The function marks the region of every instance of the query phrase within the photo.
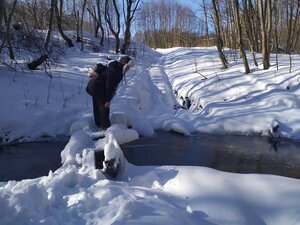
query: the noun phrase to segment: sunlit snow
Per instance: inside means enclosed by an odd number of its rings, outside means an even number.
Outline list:
[[[300,180],[272,175],[246,174],[237,174],[224,172],[205,167],[187,166],[135,166],[127,162],[122,153],[120,145],[143,136],[155,136],[155,130],[159,129],[191,135],[195,132],[220,133],[235,133],[243,135],[269,135],[300,140],[299,79],[300,56],[294,56],[292,73],[288,72],[288,56],[279,55],[279,70],[277,71],[273,59],[271,68],[265,71],[251,64],[252,73],[248,75],[244,74],[241,60],[237,62],[232,61],[229,69],[222,71],[216,48],[180,48],[152,50],[136,43],[140,50],[134,60],[134,65],[127,73],[123,83],[119,87],[111,107],[111,120],[113,124],[106,132],[95,129],[93,121],[91,97],[84,91],[88,79],[87,70],[97,62],[108,63],[107,53],[92,53],[87,50],[82,52],[69,48],[51,70],[54,79],[49,79],[42,69],[35,71],[28,71],[25,64],[20,64],[23,70],[19,73],[0,64],[0,133],[2,144],[18,141],[52,140],[61,136],[70,135],[69,141],[61,153],[62,167],[40,178],[0,183],[0,224],[47,224],[52,225],[73,224],[156,224],[251,225],[284,225],[300,224]],[[94,151],[104,151],[106,159],[117,158],[122,165],[121,171],[115,179],[109,179],[99,170],[95,169],[94,160]],[[180,97],[188,97],[192,104],[189,110],[180,108]],[[109,53],[114,60],[120,57]]]

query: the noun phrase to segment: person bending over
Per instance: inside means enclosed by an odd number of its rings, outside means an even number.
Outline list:
[[[109,118],[110,103],[112,99],[115,94],[117,88],[125,73],[131,65],[131,58],[128,56],[122,56],[119,61],[114,61],[109,64],[108,67],[104,66],[100,63],[95,66],[89,70],[89,77],[90,79],[87,86],[86,91],[92,96],[93,106],[93,110],[95,125],[105,130],[111,125]]]

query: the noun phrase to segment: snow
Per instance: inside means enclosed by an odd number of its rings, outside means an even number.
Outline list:
[[[61,57],[61,61],[54,64],[51,71],[52,79],[45,75],[43,70],[27,71],[25,63],[20,65],[23,70],[18,73],[0,64],[0,135],[2,143],[20,142],[57,139],[61,136],[70,135],[69,141],[61,153],[62,165],[59,169],[39,178],[19,181],[0,182],[0,224],[136,224],[201,224],[205,225],[226,224],[284,225],[300,224],[300,180],[273,175],[228,173],[204,167],[188,166],[135,166],[127,162],[119,145],[144,136],[153,136],[156,129],[171,130],[190,136],[194,132],[221,133],[234,133],[244,135],[269,135],[300,140],[299,101],[299,56],[293,56],[293,71],[288,73],[288,56],[279,55],[279,71],[273,61],[270,69],[266,71],[251,64],[252,74],[244,75],[241,61],[236,62],[232,61],[229,69],[222,71],[216,48],[178,48],[153,50],[146,48],[145,52],[138,54],[133,66],[127,73],[123,83],[119,87],[111,106],[111,120],[113,124],[107,131],[98,131],[93,124],[91,97],[85,91],[88,68],[98,62],[109,63],[107,53],[93,53],[69,48]],[[94,167],[94,151],[105,151],[105,160],[115,159],[122,164],[122,168],[116,179],[110,179]],[[190,109],[173,109],[179,108],[180,96],[191,99],[192,104]],[[114,60],[120,57],[109,53]],[[173,90],[177,90],[178,96],[174,95]]]

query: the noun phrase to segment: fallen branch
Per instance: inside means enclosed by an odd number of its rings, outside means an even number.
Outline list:
[[[40,65],[45,62],[48,58],[48,55],[45,54],[43,55],[39,58],[38,59],[33,61],[30,63],[28,63],[28,67],[30,70],[34,70]]]
[[[199,74],[203,77],[204,77],[205,80],[209,79],[204,75],[199,72],[200,71],[196,71],[193,73],[198,73]]]

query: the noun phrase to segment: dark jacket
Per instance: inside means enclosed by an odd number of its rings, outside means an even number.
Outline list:
[[[106,79],[103,71],[102,73],[98,73],[100,74],[96,77],[98,78],[91,79],[89,80],[86,88],[86,92],[90,95],[98,99],[98,100],[105,101],[105,91]]]
[[[109,63],[109,67],[104,73],[106,78],[105,97],[105,101],[111,101],[119,84],[123,77],[123,64],[120,63],[116,61]]]
[[[123,65],[116,61],[112,61],[109,65],[107,69],[106,69],[101,73],[100,73],[98,77],[89,81],[86,89],[88,93],[97,99],[104,102],[111,101],[120,81],[122,80],[123,76]]]

